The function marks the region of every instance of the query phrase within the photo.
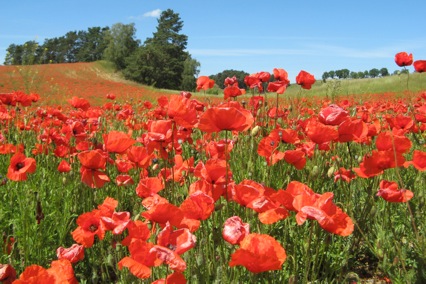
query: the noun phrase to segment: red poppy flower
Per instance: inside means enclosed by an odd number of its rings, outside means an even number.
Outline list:
[[[374,151],[370,154],[365,155],[359,169],[353,169],[357,174],[362,177],[370,177],[375,176],[381,174],[385,170],[391,168],[399,167],[404,165],[405,159],[401,152],[396,152],[392,150],[384,151],[372,150]]]
[[[296,79],[296,83],[305,89],[311,89],[311,86],[315,83],[315,79],[313,75],[303,70],[301,70],[297,76]]]
[[[194,247],[196,243],[196,237],[188,229],[184,228],[176,230],[172,230],[170,223],[166,223],[166,225],[161,232],[157,235],[157,244],[161,246],[171,248],[176,254],[180,255],[184,253]]]
[[[266,234],[257,234],[253,233],[245,236],[245,238],[240,243],[240,247],[231,256],[231,260],[228,266],[232,267],[238,265],[246,267],[250,272],[257,273],[274,270],[278,270],[282,269],[282,265],[286,259],[286,252],[279,242],[278,242],[272,237]]]
[[[23,153],[17,152],[11,158],[9,168],[8,166],[7,178],[14,181],[23,181],[27,179],[27,174],[30,173],[34,173],[36,169],[36,162],[34,158],[27,158]]]
[[[105,183],[110,181],[109,177],[103,172],[98,169],[105,169],[106,163],[106,159],[103,154],[101,150],[91,150],[89,151],[82,152],[78,154],[78,158],[82,166],[80,169],[81,177],[81,181],[92,188],[98,188],[102,187]]]
[[[336,128],[331,125],[326,125],[320,122],[313,118],[309,120],[305,128],[306,133],[309,138],[315,143],[317,144],[321,144],[336,140],[337,140],[339,136],[337,128]]]
[[[238,216],[234,216],[229,218],[225,221],[223,230],[222,231],[222,235],[224,239],[224,240],[233,245],[239,244],[244,238],[244,237],[250,233],[249,230],[250,226],[248,223],[244,223],[240,217]]]
[[[154,246],[152,243],[148,243],[142,240],[136,239],[130,243],[129,247],[130,257],[125,257],[119,261],[118,265],[118,269],[121,270],[125,267],[129,269],[132,274],[141,279],[148,279],[151,275],[151,267],[160,265],[161,261],[157,259],[155,253],[152,253],[151,250]]]
[[[0,96],[0,103],[7,105],[15,106],[16,104],[16,95],[12,93],[1,93]]]
[[[151,161],[152,155],[148,154],[147,148],[146,148],[142,146],[132,146],[128,149],[127,154],[127,156],[130,161],[136,164],[137,167],[142,168],[146,168],[150,165]]]
[[[319,121],[327,125],[338,125],[348,118],[349,117],[349,113],[345,110],[337,105],[333,104],[329,105],[329,106],[322,109],[321,110],[318,115]]]
[[[173,273],[168,275],[165,279],[159,279],[151,283],[152,284],[186,284],[187,282],[187,281],[183,273],[177,271]]]
[[[149,177],[141,179],[140,180],[136,188],[136,192],[139,197],[143,198],[155,195],[156,194],[163,189],[164,189],[164,185],[161,179],[157,177]]]
[[[123,186],[132,185],[134,184],[134,180],[133,179],[130,175],[124,174],[120,175],[119,174],[116,178],[116,184],[119,186]]]
[[[273,81],[268,83],[267,91],[270,92],[275,92],[278,94],[283,94],[285,91],[288,84],[288,82],[286,81]]]
[[[286,81],[288,85],[289,82],[288,77],[288,72],[281,68],[274,68],[273,70],[274,80],[277,81]]]
[[[138,239],[144,241],[148,240],[150,236],[151,232],[146,223],[142,221],[138,220],[134,221],[130,220],[129,224],[127,226],[128,235],[124,238],[122,242],[121,242],[123,246],[129,246],[132,241]]]
[[[71,262],[65,259],[60,260],[52,261],[51,264],[50,268],[47,269],[47,272],[55,278],[54,282],[44,282],[47,283],[63,283],[74,284],[78,284],[78,282],[74,274],[74,270],[72,266]]]
[[[346,182],[349,182],[356,177],[352,171],[344,168],[340,168],[339,170],[334,173],[334,182],[337,182],[338,180],[342,180]]]
[[[219,132],[223,130],[234,131],[246,131],[253,125],[254,119],[250,111],[243,108],[237,101],[232,101],[221,105],[217,107],[213,107],[208,109],[201,115],[200,120],[198,127],[201,131],[208,132]]]
[[[16,270],[11,265],[7,264],[0,264],[0,282],[3,284],[11,284],[16,278]]]
[[[78,227],[72,232],[72,236],[74,240],[78,243],[82,245],[86,248],[90,248],[93,245],[95,236],[97,236],[101,241],[104,237],[105,233],[104,227],[100,225],[101,216],[99,210],[94,210],[94,211],[81,214],[77,219],[77,223]]]
[[[284,158],[284,152],[282,152],[278,150],[280,142],[280,139],[271,133],[267,137],[261,138],[263,139],[259,142],[257,152],[260,156],[265,157],[266,161],[267,161],[268,165],[273,165]]]
[[[405,52],[400,52],[395,55],[395,61],[398,66],[402,67],[406,66],[410,66],[413,62],[413,58],[412,54],[408,54]]]
[[[180,206],[181,211],[182,211],[186,218],[194,219],[199,220],[204,220],[208,219],[214,210],[214,199],[210,196],[201,191],[196,192],[192,193],[184,200]]]
[[[225,100],[232,97],[234,98],[235,97],[243,95],[245,93],[244,90],[245,89],[241,89],[237,86],[227,86],[224,90],[224,98]]]
[[[111,131],[107,134],[103,136],[105,144],[105,147],[106,151],[110,152],[119,153],[123,153],[135,143],[136,141],[129,136],[128,134],[118,131]]]
[[[255,75],[257,74],[252,74],[254,75],[249,75],[244,78],[244,83],[251,89],[258,88],[259,93],[260,92],[263,92],[263,89],[262,82],[258,76]]]
[[[289,215],[289,213],[287,209],[283,207],[274,207],[276,208],[269,209],[265,211],[259,213],[258,217],[260,222],[264,224],[273,224],[281,220],[286,219]]]
[[[193,128],[198,121],[197,116],[196,104],[191,102],[193,101],[181,95],[173,95],[169,97],[167,109],[167,114],[168,118],[173,119],[176,123],[176,124],[186,128]]]
[[[166,263],[170,269],[171,269],[178,272],[183,272],[186,268],[186,262],[174,251],[165,247],[159,245],[155,245],[150,249],[150,253],[155,254],[157,258],[157,259],[162,261],[162,263]]]
[[[382,180],[379,186],[380,188],[377,194],[377,196],[379,196],[389,202],[407,202],[415,195],[410,190],[404,189],[398,189],[398,184],[395,182],[388,181],[386,180]]]
[[[103,226],[106,231],[112,231],[113,235],[118,235],[122,233],[127,227],[130,221],[130,213],[128,212],[113,212],[113,213],[111,217],[107,216],[102,216],[101,219],[101,225]]]
[[[116,95],[112,93],[108,93],[106,96],[106,98],[111,100],[115,100],[116,96]]]
[[[69,163],[65,160],[61,160],[61,161],[58,166],[58,171],[62,173],[71,171],[71,167]]]
[[[391,151],[395,150],[397,152],[403,153],[407,153],[411,149],[412,143],[410,139],[404,136],[395,134],[392,132],[386,131],[388,132],[381,132],[377,137],[376,142],[376,146],[379,151],[385,151],[389,150]]]
[[[199,91],[202,89],[203,90],[207,90],[214,87],[215,81],[207,76],[199,76],[196,82],[197,87],[196,90]]]
[[[416,72],[423,73],[421,72],[426,72],[426,60],[416,60],[418,61],[414,61],[413,65]]]
[[[84,246],[78,244],[74,244],[69,248],[67,248],[59,247],[56,251],[57,256],[59,260],[65,259],[71,262],[71,263],[75,263],[83,259],[84,259]]]
[[[262,71],[255,74],[255,76],[259,78],[261,82],[264,82],[265,83],[270,81],[271,74],[268,72]]]
[[[49,274],[47,270],[41,266],[37,265],[31,265],[27,267],[26,267],[19,277],[19,279],[14,281],[13,283],[19,284],[32,283],[57,283],[55,278],[53,275]],[[63,282],[58,282],[61,283]]]
[[[151,196],[146,198],[142,201],[142,205],[148,210],[140,214],[145,218],[153,222],[161,224],[165,224],[168,222],[175,227],[179,227],[184,216],[180,208],[174,205],[169,203],[166,199],[158,196]]]
[[[231,77],[227,77],[224,81],[224,85],[227,86],[237,86],[238,88],[238,81],[236,77],[237,76],[233,76],[231,79]]]
[[[301,170],[305,167],[306,163],[307,162],[305,153],[300,149],[295,149],[297,150],[288,150],[284,152],[284,160],[288,163],[294,166],[296,169]]]
[[[426,171],[426,152],[423,152],[418,150],[414,150],[413,154],[412,163],[415,168],[420,171]]]
[[[385,117],[386,120],[389,124],[392,129],[401,130],[403,130],[403,132],[406,132],[413,128],[415,122],[411,116],[405,116],[401,114],[397,114],[396,116],[391,116],[389,115]]]
[[[75,96],[71,98],[73,99],[68,100],[70,101],[68,102],[75,108],[80,109],[84,111],[86,111],[90,108],[90,104],[86,99],[82,98],[80,98]]]
[[[360,143],[365,142],[367,138],[368,132],[368,126],[365,122],[360,119],[354,119],[356,120],[349,119],[345,119],[338,127],[338,132],[339,136],[338,141],[341,142],[348,142],[352,141]]]

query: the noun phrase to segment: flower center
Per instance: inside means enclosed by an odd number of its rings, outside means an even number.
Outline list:
[[[22,162],[20,162],[16,164],[15,169],[18,171],[24,167],[26,165]]]

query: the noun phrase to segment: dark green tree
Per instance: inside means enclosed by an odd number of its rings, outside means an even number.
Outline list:
[[[336,75],[335,72],[336,71],[332,70],[330,71],[329,72],[329,76],[332,80]]]
[[[369,71],[369,75],[371,78],[375,78],[379,76],[380,75],[380,71],[376,68],[374,68]]]
[[[386,68],[381,68],[380,71],[380,75],[383,77],[388,76],[390,75],[388,69]]]
[[[244,82],[244,78],[250,74],[248,73],[243,71],[239,71],[231,69],[227,70],[225,70],[215,75],[211,75],[210,78],[214,80],[217,85],[221,88],[225,88],[224,83],[225,79],[228,77],[232,78],[234,75],[237,79],[239,88],[246,88],[246,86]]]
[[[141,67],[144,79],[143,83],[154,82],[155,87],[170,89],[177,89],[181,87],[183,78],[184,66],[189,54],[185,51],[188,37],[180,32],[183,26],[183,21],[180,19],[179,14],[170,9],[162,12],[158,20],[158,24],[157,29],[152,38],[147,38],[142,47],[145,51],[138,52],[139,55],[145,56],[145,60],[138,60],[143,64]],[[155,70],[156,73],[149,74],[144,70]]]
[[[77,61],[82,62],[90,62],[100,60],[104,57],[103,56],[104,52],[107,46],[106,36],[109,30],[109,27],[99,28],[101,27],[93,27],[88,29],[88,31],[79,31],[78,35],[80,43],[80,47],[77,56]]]
[[[323,82],[326,82],[326,79],[330,77],[330,76],[329,72],[325,71],[322,75],[322,78]]]
[[[180,89],[182,90],[189,91],[195,91],[196,87],[196,78],[198,77],[200,64],[197,60],[193,59],[189,54],[188,56],[184,62],[184,69],[182,75],[182,81]]]
[[[126,58],[130,56],[137,49],[139,45],[139,40],[135,40],[135,35],[136,31],[134,23],[128,24],[117,23],[112,26],[110,30],[108,30],[106,35],[107,47],[104,53],[105,59],[112,62],[117,70],[123,70],[126,66]]]
[[[6,55],[4,63],[6,65],[18,65],[22,64],[23,46],[21,45],[11,44],[6,50]]]

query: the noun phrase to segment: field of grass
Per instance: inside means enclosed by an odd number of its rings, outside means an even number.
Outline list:
[[[106,62],[17,67],[0,66],[0,229],[2,236],[0,251],[0,281],[20,283],[57,283],[361,283],[426,283],[426,222],[424,209],[426,204],[426,74],[410,74],[408,84],[406,75],[374,79],[316,82],[310,91],[293,84],[281,95],[252,92],[229,100],[199,92],[191,96],[127,82],[117,75]]]

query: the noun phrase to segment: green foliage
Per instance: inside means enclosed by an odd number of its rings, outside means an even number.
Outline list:
[[[200,63],[189,55],[187,56],[189,57],[185,60],[184,65],[184,70],[182,74],[182,83],[180,87],[181,90],[191,91],[195,91],[196,87],[196,77],[198,76],[199,72]]]
[[[225,88],[224,83],[225,79],[228,77],[232,78],[234,75],[237,79],[239,88],[245,88],[247,87],[244,82],[244,78],[249,75],[249,73],[242,71],[240,71],[231,69],[229,70],[225,70],[215,75],[211,75],[210,78],[214,80],[215,80],[215,82],[219,87],[220,88]]]
[[[88,28],[88,31],[73,31],[67,32],[64,36],[47,39],[41,45],[35,41],[29,41],[21,45],[11,44],[7,49],[7,54],[4,63],[6,65],[29,65],[38,64],[61,63],[90,62],[102,59],[104,51],[106,47],[106,32],[110,29],[107,27],[102,28],[98,27]]]
[[[138,48],[137,52],[131,55],[126,62],[126,67],[123,73],[126,78],[142,83],[165,89],[178,89],[182,87],[183,80],[185,75],[185,87],[192,87],[187,83],[192,75],[194,81],[199,65],[191,59],[189,54],[185,51],[187,43],[187,36],[179,33],[183,26],[183,22],[180,18],[178,13],[174,13],[171,9],[162,12],[158,21],[157,31],[154,33],[152,38],[147,38],[143,45]],[[188,58],[187,67],[185,71],[185,63]]]
[[[140,41],[135,39],[135,35],[136,31],[134,23],[128,24],[117,23],[112,26],[110,30],[106,34],[106,40],[108,43],[106,48],[104,52],[105,59],[113,62],[117,70],[123,70],[126,66],[126,58],[131,54],[137,49]]]

